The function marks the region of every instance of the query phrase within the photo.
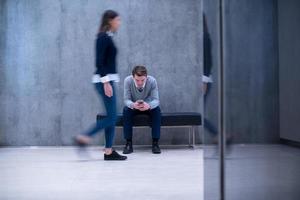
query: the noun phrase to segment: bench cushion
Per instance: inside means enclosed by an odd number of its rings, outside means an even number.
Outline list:
[[[201,115],[200,113],[192,112],[180,112],[176,113],[162,113],[161,126],[197,126],[201,125]],[[134,119],[134,126],[150,126],[150,117],[147,115],[139,114],[141,115],[136,115]],[[118,114],[118,121],[116,125],[117,126],[123,126],[123,118],[122,114]],[[97,115],[97,121],[106,117],[106,115],[100,114]]]

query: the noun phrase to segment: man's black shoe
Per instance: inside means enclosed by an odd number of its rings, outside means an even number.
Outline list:
[[[129,154],[133,152],[133,149],[132,142],[127,141],[127,142],[124,148],[123,153],[124,154]]]
[[[152,153],[155,154],[160,154],[161,152],[160,148],[158,144],[159,143],[155,141],[154,143],[153,141],[152,148]]]
[[[114,149],[110,155],[108,155],[104,154],[104,160],[109,160],[114,161],[112,160],[117,160],[122,161],[120,160],[125,160],[128,158],[125,156],[123,156],[119,154],[118,154]]]

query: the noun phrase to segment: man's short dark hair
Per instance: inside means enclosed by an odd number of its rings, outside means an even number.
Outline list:
[[[132,75],[135,76],[133,75],[142,76],[147,76],[147,70],[145,66],[139,65],[137,66],[135,66],[132,71]]]

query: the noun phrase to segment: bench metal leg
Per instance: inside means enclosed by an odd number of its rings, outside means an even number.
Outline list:
[[[196,127],[192,126],[192,136],[193,142],[192,146],[194,149],[195,145],[195,128]]]
[[[194,148],[195,146],[195,127],[194,126],[190,126],[189,129],[189,147]]]
[[[190,126],[189,129],[189,147],[194,148],[195,148],[195,126]]]
[[[192,127],[190,127],[188,128],[189,136],[189,147],[192,147],[191,142],[191,141]]]

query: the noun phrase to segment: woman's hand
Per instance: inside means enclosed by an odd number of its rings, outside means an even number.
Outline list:
[[[113,90],[111,84],[109,82],[105,82],[107,83],[104,83],[104,91],[106,96],[111,97],[113,96]]]
[[[207,93],[208,87],[207,83],[208,85],[208,83],[203,82],[202,86],[203,88],[202,87],[203,95],[206,95]]]

